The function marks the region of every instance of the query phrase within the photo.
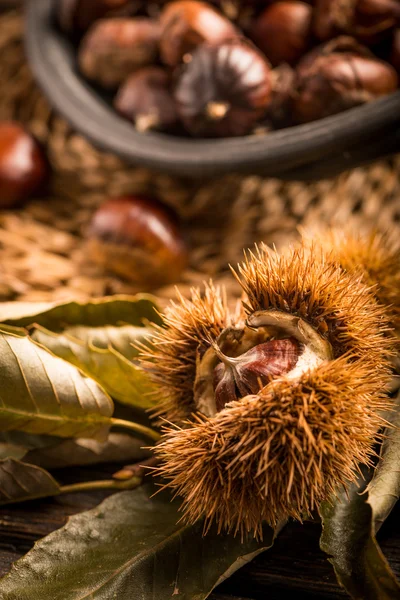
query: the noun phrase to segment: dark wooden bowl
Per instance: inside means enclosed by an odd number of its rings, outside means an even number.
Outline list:
[[[180,138],[159,133],[140,134],[114,111],[109,99],[89,84],[79,73],[76,66],[76,50],[58,30],[54,21],[54,9],[58,0],[28,0],[27,5],[27,55],[35,77],[52,105],[75,129],[99,148],[116,154],[130,163],[178,175],[197,177],[210,177],[235,172],[291,179],[309,180],[325,178],[400,150],[400,91],[372,103],[305,125],[298,126],[264,135],[212,140]]]

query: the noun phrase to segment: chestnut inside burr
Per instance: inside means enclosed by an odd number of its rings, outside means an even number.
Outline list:
[[[255,346],[245,353],[237,357],[226,356],[217,346],[215,351],[220,361],[214,369],[214,387],[216,406],[218,413],[228,403],[248,395],[257,393],[274,378],[289,372],[296,366],[300,353],[300,343],[292,337],[285,339],[273,339]]]

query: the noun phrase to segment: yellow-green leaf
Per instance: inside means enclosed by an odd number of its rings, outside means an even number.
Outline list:
[[[61,437],[92,437],[103,439],[107,436],[113,412],[113,401],[98,384],[72,365],[53,355],[28,337],[0,329],[0,431],[23,431],[28,433],[53,435]]]
[[[96,341],[106,347],[97,347],[89,337],[89,331],[86,330],[86,341],[82,341],[66,333],[56,334],[40,327],[31,331],[32,338],[54,354],[79,368],[87,375],[96,381],[116,400],[128,405],[147,410],[155,405],[155,397],[151,393],[153,388],[147,374],[122,354],[113,348],[118,346],[128,355],[132,355],[132,344],[138,341],[143,342],[146,338],[140,334],[146,328],[125,327],[121,333],[121,339],[118,338],[117,328],[112,328],[112,338],[107,348],[107,331],[100,328],[96,334]],[[133,335],[139,336],[136,340]]]
[[[115,296],[92,300],[88,302],[72,302],[60,304],[12,303],[0,303],[0,322],[21,327],[27,327],[35,323],[53,331],[61,331],[69,326],[82,325],[89,327],[101,327],[107,325],[112,325],[116,326],[126,324],[137,326],[143,326],[147,321],[161,323],[161,319],[157,313],[154,297],[144,294],[135,296]]]
[[[150,327],[140,327],[131,325],[119,326],[114,326],[107,325],[100,327],[96,327],[74,326],[66,328],[63,332],[67,336],[78,340],[88,345],[105,350],[112,349],[131,361],[135,360],[139,352],[136,346],[140,344],[150,345],[153,332]]]

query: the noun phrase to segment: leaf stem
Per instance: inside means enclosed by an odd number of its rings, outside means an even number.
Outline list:
[[[79,483],[62,486],[60,486],[60,494],[75,493],[79,492],[103,490],[131,490],[137,488],[142,484],[143,478],[141,477],[132,477],[131,479],[123,481],[109,480],[105,480],[86,482]]]
[[[138,424],[139,423],[123,420],[114,418],[110,420],[112,421],[112,426],[117,426],[134,432],[140,435],[151,439],[156,442],[160,441],[161,436],[158,432],[151,428]]]

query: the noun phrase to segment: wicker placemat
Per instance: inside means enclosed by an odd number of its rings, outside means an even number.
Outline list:
[[[23,121],[45,146],[53,169],[49,197],[32,200],[21,209],[0,213],[0,300],[63,300],[137,291],[128,283],[102,272],[86,260],[83,249],[85,228],[96,206],[109,196],[139,192],[155,194],[179,212],[190,241],[191,251],[190,265],[182,278],[181,287],[185,289],[211,277],[223,281],[232,279],[227,274],[227,263],[234,263],[242,257],[242,249],[261,241],[278,246],[296,238],[298,225],[313,226],[318,223],[346,223],[351,218],[386,228],[400,221],[400,156],[376,163],[369,167],[356,169],[335,179],[311,184],[282,182],[278,180],[232,175],[202,184],[128,166],[115,156],[97,151],[87,141],[70,129],[67,123],[53,112],[34,82],[25,58],[23,44],[23,19],[19,11],[11,11],[0,16],[0,119],[13,119]],[[173,290],[169,287],[157,292],[169,297]]]

